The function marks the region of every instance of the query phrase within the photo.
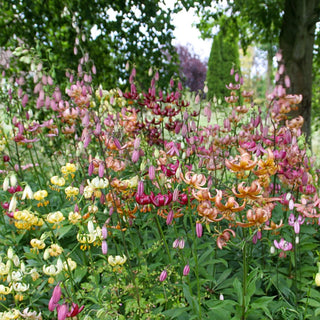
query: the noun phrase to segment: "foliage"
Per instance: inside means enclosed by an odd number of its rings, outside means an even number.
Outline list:
[[[106,0],[88,1],[69,0],[61,2],[57,0],[42,1],[36,0],[25,0],[21,1],[9,0],[4,2],[0,17],[0,26],[2,31],[0,37],[0,47],[8,49],[17,47],[22,42],[30,47],[35,47],[39,44],[38,48],[41,52],[42,58],[49,63],[46,67],[54,68],[59,82],[64,81],[64,73],[67,68],[75,70],[85,51],[98,66],[95,80],[97,84],[103,84],[108,87],[112,86],[120,80],[129,78],[125,68],[126,61],[134,61],[139,72],[140,84],[144,83],[145,71],[152,66],[157,66],[164,75],[164,81],[168,84],[170,78],[177,70],[175,66],[177,59],[175,51],[171,44],[173,27],[170,18],[170,10],[163,7],[160,1],[140,1],[132,0],[104,1]],[[75,60],[74,51],[78,53]]]
[[[171,81],[168,92],[158,88],[159,72],[152,74],[149,91],[138,90],[135,83],[136,69],[131,70],[128,90],[96,88],[91,81],[95,73],[69,73],[70,83],[65,91],[59,90],[59,85],[35,51],[17,48],[1,80],[1,160],[0,274],[1,318],[6,319],[64,319],[73,317],[84,319],[317,319],[320,308],[320,295],[316,287],[320,285],[318,169],[301,132],[302,118],[289,119],[286,114],[301,100],[300,96],[286,94],[285,89],[279,84],[260,106],[252,103],[252,93],[243,90],[237,76],[229,86],[229,96],[225,99],[223,112],[219,113],[197,95],[192,103],[185,100],[181,84]],[[16,67],[20,63],[25,64],[21,74]],[[80,67],[87,71],[86,64],[90,61],[84,61]],[[14,59],[20,60],[9,72]],[[244,101],[241,106],[237,103],[240,95]]]
[[[208,64],[207,80],[208,90],[208,99],[212,99],[214,97],[221,99],[228,95],[229,92],[225,85],[232,82],[232,75],[230,75],[230,70],[233,69],[240,70],[240,68],[238,38],[237,32],[235,31],[233,22],[226,17],[224,17],[222,25],[217,35],[214,36]]]
[[[177,45],[176,49],[179,56],[180,68],[180,76],[183,86],[190,89],[191,92],[196,91],[203,90],[206,77],[207,68],[205,62],[201,61],[199,56],[192,52],[190,48],[186,47],[187,46]]]

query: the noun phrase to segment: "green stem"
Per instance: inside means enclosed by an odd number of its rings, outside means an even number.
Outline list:
[[[169,260],[170,264],[172,263],[172,260],[169,249],[168,244],[165,237],[162,229],[157,215],[156,214],[154,218],[159,232],[162,240],[163,240],[165,247]]]
[[[243,279],[242,298],[242,304],[241,308],[242,308],[241,320],[245,320],[246,306],[246,298],[247,280],[247,272],[248,274],[247,265],[247,246],[246,239],[244,244],[243,251]]]
[[[197,244],[196,233],[194,223],[191,212],[189,212],[189,217],[191,229],[191,234],[192,234],[194,250],[192,250],[193,257],[195,262],[195,273],[197,281],[197,286],[198,306],[198,311],[199,319],[201,319],[202,318],[201,313],[201,290],[199,278],[199,268],[197,252]],[[189,202],[189,209],[190,207],[190,200]]]
[[[42,186],[41,182],[39,178],[39,174],[34,161],[31,150],[29,148],[28,151],[29,149],[30,158],[34,168],[36,175],[37,180],[38,180],[39,187],[41,190]]]

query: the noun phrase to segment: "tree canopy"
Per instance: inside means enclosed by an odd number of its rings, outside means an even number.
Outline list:
[[[239,72],[240,68],[238,38],[238,33],[236,28],[234,28],[233,21],[224,17],[224,23],[221,23],[219,32],[214,36],[208,64],[207,81],[208,89],[208,93],[207,97],[211,100],[214,96],[222,99],[229,94],[229,90],[225,86],[233,81],[233,76],[229,74],[232,68],[238,70]]]
[[[127,78],[125,71],[125,65],[127,61],[133,62],[138,70],[138,77],[147,71],[150,66],[156,66],[160,70],[164,70],[170,75],[177,71],[172,62],[176,61],[177,55],[171,43],[173,36],[173,27],[170,16],[171,11],[163,6],[161,1],[148,0],[143,2],[136,0],[119,0],[115,1],[109,0],[82,1],[74,0],[61,1],[57,0],[19,0],[6,0],[3,4],[0,14],[0,47],[5,48],[14,47],[23,43],[31,47],[39,47],[42,51],[43,56],[50,61],[51,67],[55,67],[57,75],[60,79],[64,76],[64,72],[66,68],[77,69],[78,59],[86,52],[96,65],[97,72],[96,79],[107,86],[113,86],[121,79]]]

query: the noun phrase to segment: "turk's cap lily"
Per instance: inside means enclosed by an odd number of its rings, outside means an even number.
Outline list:
[[[23,200],[26,199],[33,199],[33,192],[30,186],[28,185],[25,186],[21,199]]]
[[[151,190],[150,197],[150,199],[153,204],[157,207],[169,205],[167,204],[171,203],[173,196],[171,192],[169,190],[167,194],[159,194],[155,195]]]
[[[127,259],[125,255],[122,256],[124,257],[122,257],[118,255],[114,257],[115,256],[110,255],[108,258],[108,263],[112,266],[123,265],[126,261]]]
[[[284,251],[289,251],[291,250],[293,246],[291,245],[293,244],[287,241],[283,239],[285,238],[280,238],[282,239],[278,242],[277,240],[274,240],[274,246],[278,249],[280,249]]]
[[[84,308],[84,306],[83,304],[80,308],[79,305],[73,302],[71,306],[71,308],[70,312],[67,313],[67,317],[74,317],[78,315]]]

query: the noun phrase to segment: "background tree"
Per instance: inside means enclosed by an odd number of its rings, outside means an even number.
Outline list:
[[[179,74],[182,81],[183,86],[190,89],[190,91],[196,92],[200,90],[203,90],[206,77],[207,69],[206,63],[202,61],[198,55],[193,52],[192,48],[186,46],[178,45],[176,48],[179,57],[180,65],[179,63],[180,69]]]
[[[305,121],[303,128],[308,137],[311,133],[311,105],[312,83],[312,65],[314,49],[314,40],[318,32],[315,28],[316,23],[320,20],[320,0],[240,0],[234,1],[228,0],[226,5],[220,1],[214,1],[206,0],[202,1],[201,6],[193,0],[187,0],[182,3],[176,4],[176,10],[179,10],[182,5],[187,9],[194,6],[198,9],[199,14],[202,18],[199,28],[204,37],[212,36],[212,26],[218,22],[222,14],[226,12],[237,21],[237,28],[239,31],[242,48],[246,49],[253,40],[269,46],[269,65],[271,69],[271,58],[275,48],[281,50],[286,68],[286,72],[291,80],[291,87],[288,93],[302,94],[304,98],[298,109],[292,116],[301,115],[304,117]]]
[[[159,77],[165,82],[178,70],[175,64],[177,56],[171,42],[173,38],[170,11],[163,6],[161,1],[148,0],[143,2],[136,0],[103,0],[87,1],[69,0],[65,1],[53,0],[20,0],[22,1],[8,0],[3,2],[0,14],[0,48],[13,48],[22,43],[31,47],[38,47],[44,57],[52,63],[46,67],[54,68],[60,83],[66,68],[76,69],[80,58],[87,52],[96,65],[97,73],[95,79],[107,87],[114,87],[120,79],[127,79],[128,75],[125,70],[126,61],[130,61],[137,66],[137,79],[144,83],[142,74],[146,74],[150,66],[156,66],[168,76]],[[74,51],[78,53],[75,58]],[[166,58],[170,56],[171,62]]]
[[[225,17],[220,19],[225,23],[221,23],[219,32],[214,36],[208,64],[207,80],[208,90],[207,97],[210,99],[214,97],[224,99],[224,97],[229,95],[229,91],[226,87],[230,82],[234,82],[234,77],[230,74],[230,70],[233,68],[238,71],[240,70],[238,35],[232,20]]]

